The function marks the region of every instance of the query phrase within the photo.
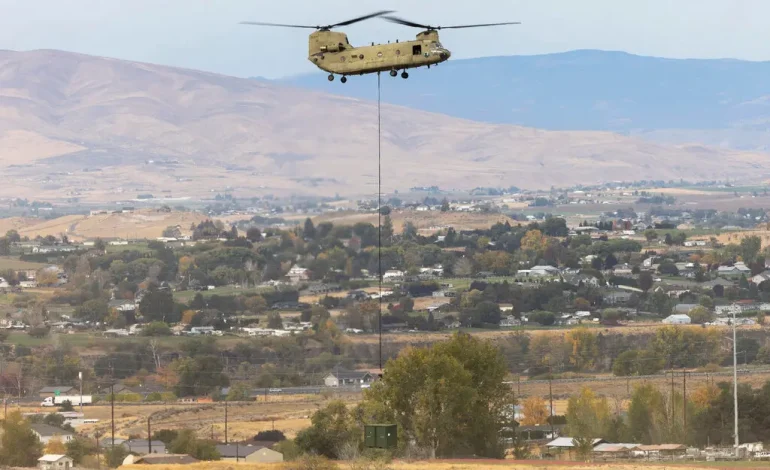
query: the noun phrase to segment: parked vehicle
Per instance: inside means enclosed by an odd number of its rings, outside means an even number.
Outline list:
[[[40,405],[42,407],[50,407],[61,406],[64,402],[69,401],[73,406],[77,406],[81,405],[81,397],[82,399],[82,404],[87,405],[92,404],[92,395],[83,395],[82,397],[79,395],[70,396],[66,395],[62,395],[60,396],[48,397],[43,400]]]

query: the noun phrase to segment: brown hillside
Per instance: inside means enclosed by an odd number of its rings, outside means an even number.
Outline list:
[[[0,51],[0,197],[22,196],[49,200],[66,195],[89,200],[124,200],[140,193],[167,191],[164,195],[201,197],[224,189],[239,195],[302,193],[368,195],[375,193],[377,117],[375,103],[196,71],[47,50],[26,52]],[[383,179],[385,191],[427,185],[465,189],[481,186],[515,186],[531,188],[622,179],[717,178],[754,176],[770,169],[770,160],[762,155],[695,146],[681,147],[661,145],[605,132],[551,132],[521,127],[479,123],[393,106],[383,106]]]

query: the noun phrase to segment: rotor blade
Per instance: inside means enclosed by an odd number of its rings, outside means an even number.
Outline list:
[[[486,27],[506,25],[518,25],[522,23],[518,22],[504,22],[502,23],[479,24],[469,25],[443,26],[438,27],[435,29],[458,29],[465,28]]]
[[[384,15],[389,13],[393,13],[393,11],[380,11],[363,16],[342,22],[327,26],[331,28],[339,26],[344,26],[352,24],[372,18]]]
[[[313,29],[320,29],[320,26],[299,25],[283,24],[267,23],[263,22],[240,22],[240,24],[249,25],[269,26],[278,27],[298,28]]]
[[[384,20],[385,19],[391,22],[407,26],[425,29],[436,29],[432,27],[427,25],[425,25],[416,23],[396,17],[392,16],[384,16]]]

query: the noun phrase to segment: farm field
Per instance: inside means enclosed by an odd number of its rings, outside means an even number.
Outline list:
[[[7,256],[0,256],[0,270],[4,271],[9,270],[37,270],[46,267],[47,265],[43,263],[29,262],[20,260],[19,258]]]
[[[159,404],[115,404],[115,438],[127,438],[132,435],[146,436],[147,418],[151,419],[151,425],[155,430],[188,428],[196,430],[201,437],[210,437],[212,432],[215,438],[224,440],[224,425],[225,409],[224,402],[210,404],[183,404],[179,403]],[[241,402],[228,404],[228,438],[234,440],[250,440],[259,432],[272,429],[282,430],[288,437],[294,437],[297,432],[309,426],[312,413],[331,399],[337,397],[320,395],[306,396],[270,396],[267,401],[260,400],[248,403]],[[83,411],[86,419],[100,419],[99,423],[85,425],[78,427],[78,431],[88,436],[93,436],[99,433],[105,440],[111,436],[110,420],[111,412],[109,404],[83,407]],[[28,406],[19,408],[23,413],[46,412],[45,408]],[[353,405],[360,397],[341,396]]]

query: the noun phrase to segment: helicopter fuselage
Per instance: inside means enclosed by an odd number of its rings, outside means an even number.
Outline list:
[[[416,40],[375,45],[354,47],[348,42],[348,38],[344,33],[328,31],[318,31],[310,34],[308,59],[319,68],[332,74],[344,75],[360,75],[377,72],[401,70],[412,68],[434,65],[448,60],[451,54],[439,41],[438,32],[434,30],[427,30],[418,34]]]

